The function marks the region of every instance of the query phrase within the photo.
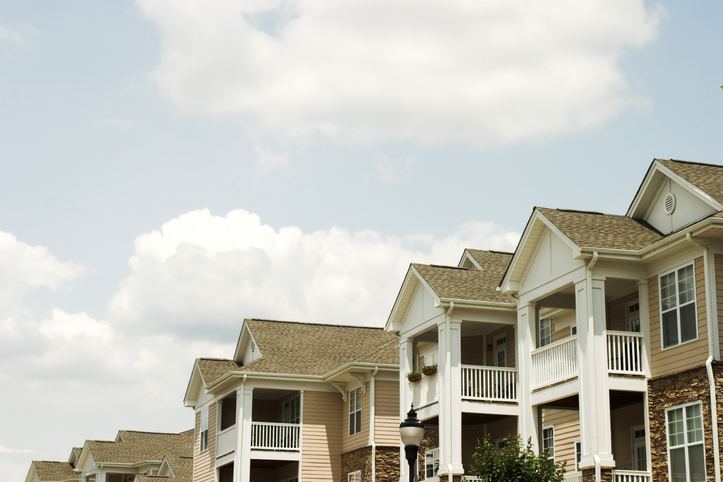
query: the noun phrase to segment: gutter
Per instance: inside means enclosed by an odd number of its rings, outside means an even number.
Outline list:
[[[459,308],[476,308],[474,309],[485,308],[491,310],[516,311],[516,303],[495,302],[481,301],[451,298],[440,298],[437,307],[449,307],[453,305]]]
[[[371,376],[370,385],[370,437],[372,457],[371,466],[372,478],[372,482],[376,482],[376,454],[375,431],[375,377],[379,370],[379,367],[375,367],[374,371]]]
[[[685,239],[692,244],[701,248],[703,252],[704,276],[706,296],[706,313],[708,344],[709,355],[705,363],[709,386],[711,410],[711,415],[712,435],[714,450],[714,469],[716,482],[721,482],[721,465],[719,445],[719,436],[717,410],[717,404],[715,382],[712,366],[716,354],[715,341],[718,335],[717,328],[713,319],[713,297],[712,280],[709,265],[709,246],[693,239],[691,233],[688,232]]]

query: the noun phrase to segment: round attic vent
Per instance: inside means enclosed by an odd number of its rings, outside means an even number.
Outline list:
[[[674,194],[672,193],[668,193],[670,194],[667,194],[664,200],[664,207],[666,214],[671,214],[674,212],[676,205],[676,199]]]

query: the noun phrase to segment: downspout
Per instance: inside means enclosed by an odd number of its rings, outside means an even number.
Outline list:
[[[370,436],[371,454],[372,458],[371,463],[371,467],[372,477],[371,482],[376,482],[376,454],[375,431],[375,377],[379,370],[379,366],[376,366],[371,376],[370,387]]]
[[[594,350],[589,349],[594,343],[594,325],[592,331],[590,328],[590,319],[593,318],[593,304],[592,281],[592,270],[597,262],[599,255],[596,250],[587,266],[586,273],[586,279],[588,326],[587,330],[588,346],[588,363],[595,367]],[[598,452],[599,449],[597,435],[593,439],[593,447],[592,447],[595,470],[595,482],[601,482],[601,463]],[[597,393],[593,393],[593,398],[597,398]],[[598,433],[596,428],[595,433]]]
[[[450,303],[446,313],[445,320],[446,341],[445,352],[445,385],[447,388],[446,393],[447,403],[447,407],[451,407],[452,401],[452,391],[449,389],[451,385],[451,338],[450,334],[451,330],[451,316],[455,308],[454,301],[450,302]],[[452,470],[452,466],[450,462],[450,455],[451,443],[447,443],[447,450],[445,451],[448,479],[453,478]],[[451,442],[451,434],[448,438],[447,442]]]
[[[715,342],[714,338],[715,330],[713,326],[713,290],[711,286],[712,281],[709,266],[709,249],[707,245],[693,239],[689,231],[686,235],[686,240],[692,244],[702,249],[703,253],[704,276],[706,296],[706,314],[709,356],[706,361],[706,369],[709,385],[711,412],[712,435],[714,450],[714,469],[716,482],[721,482],[721,468],[719,444],[719,438],[717,418],[717,403],[715,385],[715,381],[712,367],[712,363],[715,358]]]

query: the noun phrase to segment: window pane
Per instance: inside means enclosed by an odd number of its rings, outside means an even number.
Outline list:
[[[670,274],[660,277],[660,286],[661,306],[663,310],[667,310],[676,306],[675,277],[675,273],[670,273]]]
[[[680,324],[681,328],[681,343],[692,340],[697,339],[697,323],[694,303],[691,303],[680,307],[680,314],[681,320]]]
[[[689,464],[690,482],[706,482],[705,471],[704,448],[702,443],[691,447],[689,447]]]
[[[667,422],[668,443],[671,448],[685,444],[685,436],[683,420],[683,408],[678,409],[667,411],[668,424]]]
[[[677,314],[676,309],[663,314],[662,318],[663,338],[663,347],[666,348],[678,344],[678,337]]]
[[[702,414],[701,405],[697,404],[686,407],[687,436],[689,444],[703,441],[703,433]]]
[[[678,281],[679,303],[683,304],[694,300],[695,293],[694,288],[694,279],[693,266],[690,265],[678,270]]]
[[[687,482],[686,471],[685,449],[681,447],[681,448],[670,450],[670,478],[671,482]]]

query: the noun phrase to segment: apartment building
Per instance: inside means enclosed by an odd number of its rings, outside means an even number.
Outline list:
[[[717,304],[723,297],[723,166],[657,159],[652,162],[625,216],[563,209],[534,208],[515,253],[466,250],[456,267],[411,264],[385,329],[400,336],[400,416],[413,401],[429,430],[420,452],[419,469],[421,480],[459,480],[471,471],[471,457],[477,440],[489,435],[496,444],[517,433],[534,441],[537,450],[549,449],[551,460],[567,462],[568,478],[574,481],[646,482],[671,480],[675,482],[720,481],[721,431],[723,427],[723,372],[720,355],[723,318]],[[437,372],[410,382],[404,375],[425,365],[437,365]],[[407,469],[401,464],[402,480]]]
[[[200,358],[195,362],[183,403],[195,411],[195,432],[193,472],[193,482],[291,482],[306,481],[391,482],[399,479],[398,336],[383,329],[248,319],[243,324],[233,357],[228,359]]]

